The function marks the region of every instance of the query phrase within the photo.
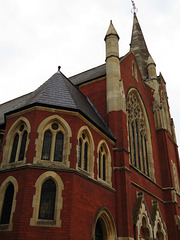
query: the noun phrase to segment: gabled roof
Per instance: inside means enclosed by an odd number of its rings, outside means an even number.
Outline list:
[[[93,68],[91,69],[78,74],[71,77],[69,79],[72,83],[76,85],[80,85],[84,83],[98,78],[106,75],[106,65],[105,63],[101,65]]]
[[[137,18],[136,14],[134,14],[133,26],[131,40],[130,48],[131,50],[134,54],[136,58],[140,72],[142,76],[142,77],[144,81],[146,79],[148,74],[147,73],[147,63],[149,55],[150,55],[144,38],[139,22]]]
[[[78,90],[73,83],[66,78],[62,73],[58,71],[48,80],[42,85],[38,89],[31,93],[1,105],[0,106],[0,124],[4,124],[4,114],[8,114],[24,109],[28,108],[32,106],[43,106],[52,107],[60,109],[65,109],[78,112],[91,122],[108,136],[115,141],[115,138],[105,122],[89,99]]]

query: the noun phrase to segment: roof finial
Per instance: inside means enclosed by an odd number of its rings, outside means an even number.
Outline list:
[[[131,12],[135,14],[137,13],[138,9],[137,9],[133,0],[131,0],[133,8],[132,8]]]

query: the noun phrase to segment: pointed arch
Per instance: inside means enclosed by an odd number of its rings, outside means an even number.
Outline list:
[[[98,145],[97,150],[97,157],[98,155],[97,162],[97,171],[98,169],[97,178],[98,180],[102,181],[102,180],[106,182],[112,186],[112,182],[111,179],[112,175],[111,160],[111,156],[109,148],[105,140],[101,140]]]
[[[33,206],[33,215],[30,221],[30,225],[33,226],[56,227],[61,227],[61,218],[60,220],[62,205],[63,207],[63,201],[62,192],[64,188],[64,185],[62,180],[58,174],[52,171],[47,171],[40,175],[38,179],[36,181],[35,186],[36,190],[33,199],[32,208]],[[46,208],[48,203],[49,207],[50,206],[46,213],[44,209],[42,209],[42,205],[44,200],[42,198],[42,194],[45,199],[46,203]],[[51,192],[52,198],[46,200],[46,198],[45,194],[50,191]],[[51,182],[50,190],[47,185],[48,184],[46,184],[49,179]],[[54,191],[52,191],[52,186],[54,189]],[[55,204],[52,207],[51,204]]]
[[[113,218],[110,212],[106,207],[103,207],[99,209],[96,214],[92,225],[92,229],[91,240],[96,240],[97,226],[98,224],[100,227],[100,234],[103,235],[103,239],[106,240],[117,240],[117,233],[115,223]]]
[[[16,179],[12,176],[10,176],[4,180],[0,187],[0,194],[1,198],[0,199],[0,222],[1,220],[0,226],[0,230],[3,231],[11,231],[13,226],[13,215],[15,211],[16,205],[16,197],[18,190],[18,183]],[[8,200],[6,198],[8,187],[9,189],[8,199],[10,195],[11,199],[11,201],[7,204],[9,205],[4,206],[4,201]],[[8,207],[8,217],[7,215],[5,220],[4,218],[2,222],[2,217],[4,211],[6,211],[2,208],[7,207]],[[10,187],[10,186],[12,186],[11,190]]]
[[[133,222],[135,229],[136,227],[136,232],[137,240],[140,240],[142,236],[143,238],[144,236],[145,240],[151,238],[149,239],[153,238],[153,232],[151,220],[151,217],[148,210],[147,205],[145,201],[144,196],[142,192],[139,192],[138,195],[134,209],[133,214]]]
[[[77,148],[77,158],[76,169],[80,171],[85,173],[89,173],[93,178],[94,176],[94,141],[91,133],[88,127],[86,126],[84,126],[79,129],[77,136],[78,143]]]
[[[159,206],[158,202],[155,199],[153,202],[151,214],[152,224],[154,226],[153,231],[155,240],[156,239],[160,239],[167,240],[168,238],[167,230],[166,225],[163,219]],[[160,238],[157,238],[158,237]]]
[[[30,142],[29,135],[31,131],[31,127],[30,123],[28,119],[24,117],[19,117],[13,124],[10,128],[6,136],[6,140],[4,149],[3,154],[3,161],[1,166],[3,167],[7,167],[17,165],[21,165],[26,162],[26,154],[29,143]]]
[[[34,163],[38,163],[42,165],[49,166],[56,164],[56,165],[61,166],[61,165],[69,167],[70,165],[69,157],[71,148],[70,138],[72,137],[72,133],[71,129],[69,125],[63,118],[58,115],[53,115],[44,119],[40,124],[37,130],[38,134],[38,137],[35,142],[36,148],[36,156],[35,156],[33,161]]]
[[[150,125],[146,109],[142,99],[139,93],[136,88],[130,88],[127,94],[127,106],[128,124],[129,140],[130,162],[131,164],[142,172],[146,175],[155,180],[154,162],[153,157],[152,147],[151,140],[151,134]]]

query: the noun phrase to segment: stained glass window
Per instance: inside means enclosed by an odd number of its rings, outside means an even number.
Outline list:
[[[19,161],[22,161],[24,158],[26,145],[27,139],[27,132],[26,130],[23,134],[22,138],[20,151],[19,156]]]
[[[11,213],[12,204],[13,200],[14,192],[14,187],[12,183],[10,183],[6,190],[3,203],[2,211],[1,215],[0,224],[9,224]]]
[[[39,219],[55,220],[54,219],[55,202],[56,194],[56,186],[53,180],[49,179],[47,180],[46,180],[42,186],[41,193],[40,205],[39,210]]]
[[[145,122],[145,118],[143,110],[138,97],[137,97],[136,93],[132,91],[128,94],[127,101],[128,125],[129,123],[128,131],[129,129],[129,136],[130,156],[130,162],[137,168],[144,173],[149,176],[149,163],[148,154],[147,135],[147,130]]]
[[[84,170],[88,171],[87,170],[87,166],[88,154],[88,144],[89,143],[85,142],[84,147]]]
[[[42,155],[41,159],[44,160],[50,160],[51,147],[52,139],[52,133],[48,130],[47,130],[44,135],[44,138],[42,151]]]
[[[56,136],[55,146],[54,157],[54,161],[57,161],[62,162],[63,154],[63,150],[64,136],[62,132],[58,132]]]
[[[14,138],[12,149],[11,154],[10,163],[15,162],[17,150],[19,139],[19,135],[17,132]]]

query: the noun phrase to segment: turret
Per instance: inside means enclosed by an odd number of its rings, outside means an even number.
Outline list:
[[[118,111],[121,110],[126,111],[125,102],[125,97],[122,80],[121,79],[120,69],[119,52],[119,44],[118,46],[119,37],[111,21],[107,32],[105,37],[106,47],[106,76],[107,106],[107,113],[114,111]]]
[[[151,79],[157,79],[156,69],[156,65],[154,61],[151,56],[152,55],[149,55],[147,64],[148,72],[148,77]]]

